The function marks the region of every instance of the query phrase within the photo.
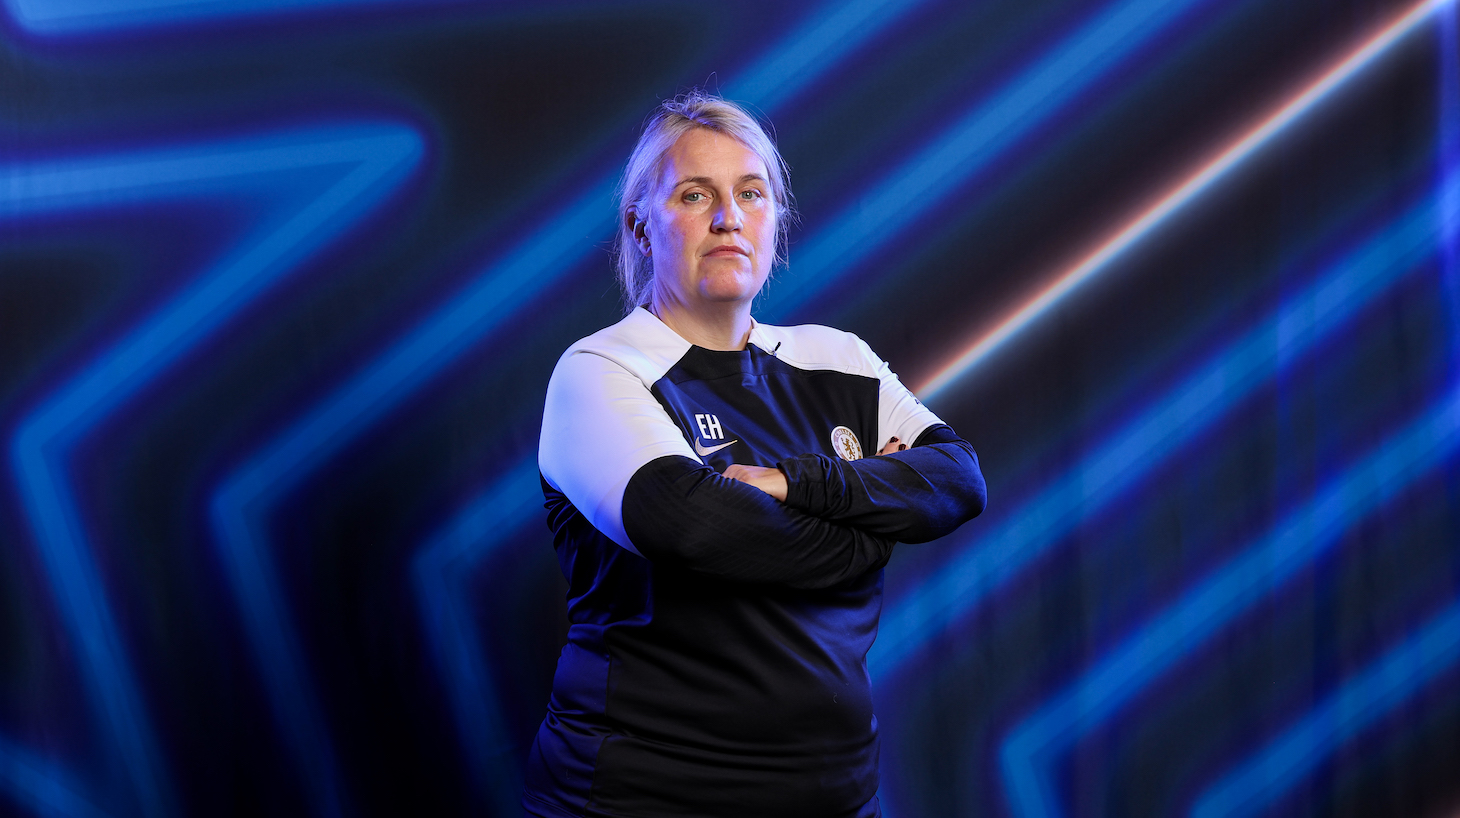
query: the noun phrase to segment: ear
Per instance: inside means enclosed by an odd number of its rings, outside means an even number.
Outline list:
[[[631,205],[625,210],[624,217],[625,225],[644,255],[649,255],[651,251],[650,246],[650,241],[647,231],[647,220],[639,217],[637,205]]]

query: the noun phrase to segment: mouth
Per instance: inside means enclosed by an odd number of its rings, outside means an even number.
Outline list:
[[[748,251],[735,245],[721,245],[703,254],[707,257],[740,256],[748,257]]]

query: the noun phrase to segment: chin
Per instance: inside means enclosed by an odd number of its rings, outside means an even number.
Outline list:
[[[738,277],[733,281],[722,280],[716,281],[706,281],[701,288],[701,294],[704,299],[711,302],[738,302],[751,300],[759,293],[765,282],[764,278]]]
[[[702,297],[705,302],[720,304],[740,303],[752,301],[759,291],[746,288],[734,292],[716,291],[703,292]]]

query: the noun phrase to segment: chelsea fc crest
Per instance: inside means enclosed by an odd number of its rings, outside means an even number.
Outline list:
[[[843,460],[852,461],[863,458],[862,450],[856,435],[846,426],[836,426],[831,433],[831,443],[836,454]]]

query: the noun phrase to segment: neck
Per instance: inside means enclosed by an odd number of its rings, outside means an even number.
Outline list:
[[[723,309],[711,310],[691,310],[682,305],[661,300],[657,295],[648,307],[664,324],[690,343],[707,349],[723,351],[740,351],[747,347],[753,322],[750,316],[750,303],[726,303]]]

